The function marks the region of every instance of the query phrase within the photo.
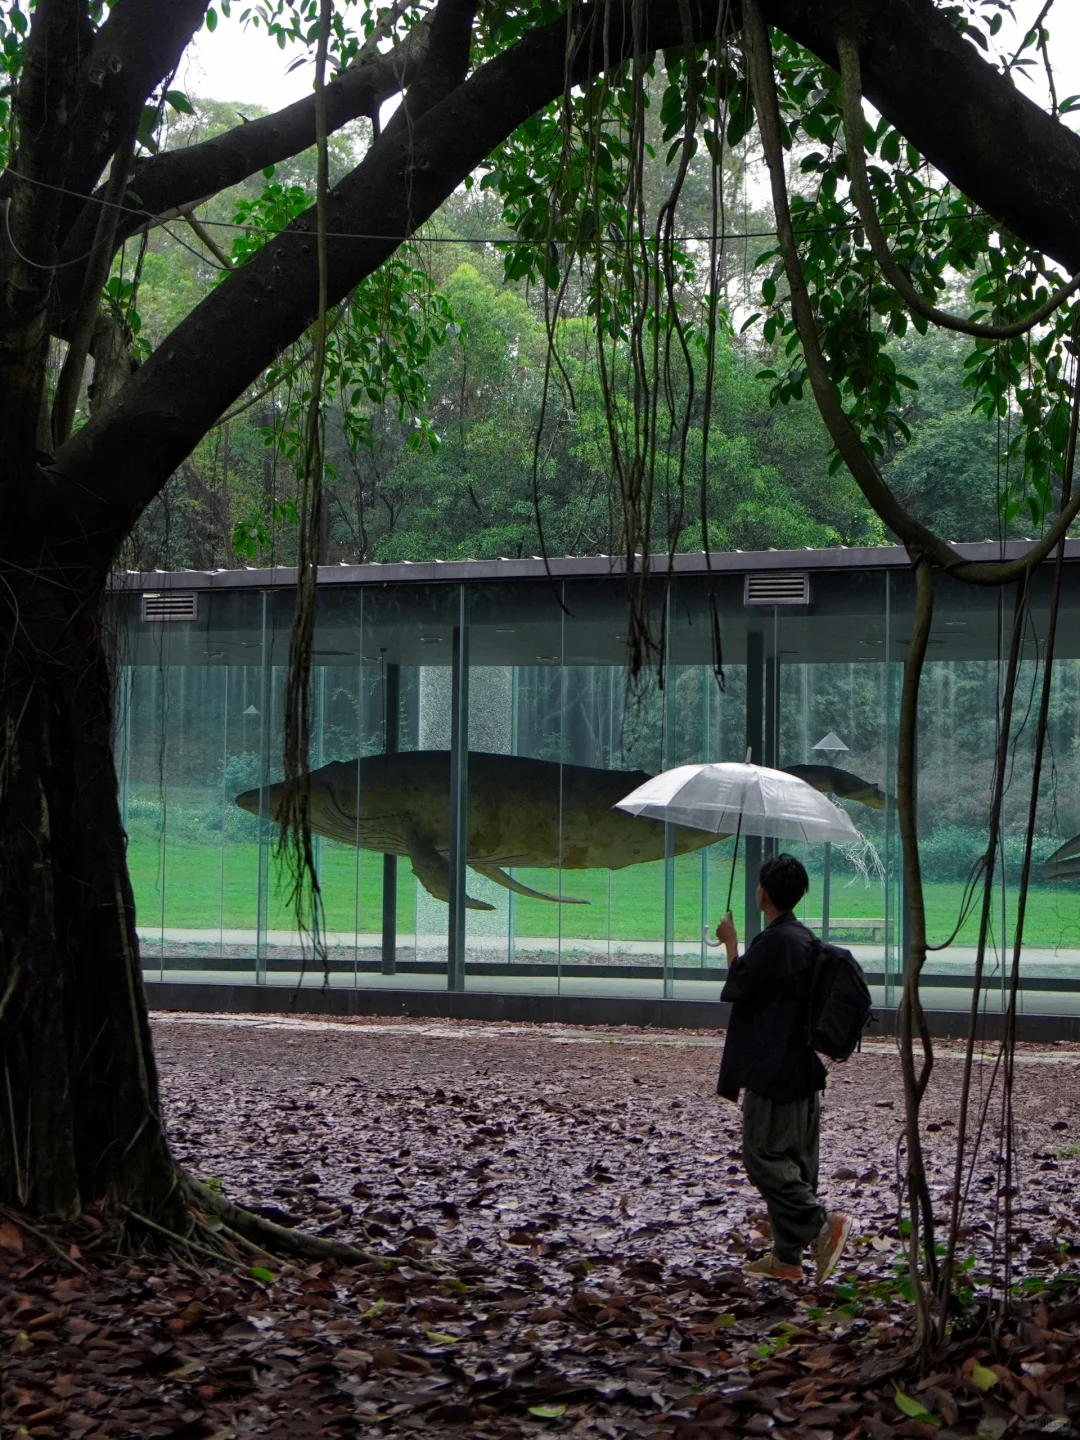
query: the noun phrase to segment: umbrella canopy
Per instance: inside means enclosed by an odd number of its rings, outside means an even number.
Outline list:
[[[681,766],[655,776],[618,802],[616,807],[635,815],[723,835],[735,832],[810,842],[848,842],[860,840],[859,833],[846,813],[799,777],[769,768],[744,763],[715,763]]]

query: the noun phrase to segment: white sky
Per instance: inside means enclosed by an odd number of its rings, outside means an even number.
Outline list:
[[[175,83],[190,94],[204,98],[261,105],[270,110],[278,109],[309,94],[313,83],[313,65],[307,62],[289,75],[286,68],[304,54],[299,47],[291,46],[284,50],[261,28],[243,27],[235,13],[231,19],[220,17],[215,32],[200,31],[182,61]]]
[[[288,75],[286,69],[303,54],[297,46],[283,50],[261,29],[245,28],[235,16],[228,20],[220,17],[215,33],[200,32],[182,62],[176,83],[196,96],[259,105],[275,110],[310,93],[312,82],[312,63],[306,63]],[[1057,0],[1046,22],[1050,30],[1050,52],[1059,98],[1080,92],[1080,3],[1076,0]],[[1002,50],[1011,53],[1040,9],[1042,0],[1014,0],[1014,10],[1019,23],[1013,26],[1007,19],[997,39]],[[1048,91],[1041,63],[1029,69],[1030,82],[1019,81],[1020,87],[1041,103],[1048,104]],[[1040,60],[1037,52],[1030,50],[1026,53]]]

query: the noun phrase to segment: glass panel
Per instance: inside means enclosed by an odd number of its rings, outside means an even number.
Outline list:
[[[665,829],[656,822],[634,818],[614,809],[615,802],[665,766],[665,698],[653,675],[644,676],[636,690],[630,688],[626,665],[627,591],[622,580],[572,580],[565,583],[562,706],[564,892],[589,901],[588,905],[562,907],[560,988],[567,993],[618,994],[656,998],[662,995],[665,952]],[[663,633],[659,594],[652,620],[654,636]]]
[[[986,848],[988,818],[1016,593],[986,594],[941,577],[925,674],[919,731],[919,825],[930,940],[940,943],[959,927],[953,945],[929,958],[927,969],[938,1005],[964,1004],[976,961],[983,886],[972,905],[964,901],[971,872]],[[1076,642],[1065,611],[1058,624],[1057,655],[1021,963],[1021,1008],[1053,1011],[1062,1007],[1064,994],[1080,976],[1074,878],[1049,879],[1042,867],[1046,858],[1076,831],[1076,703],[1077,685]],[[1006,1001],[1027,819],[1052,574],[1048,566],[1033,582],[1031,610],[1024,627],[1002,818],[1003,846],[996,863],[983,976],[985,1009],[999,1009]]]
[[[896,821],[890,753],[893,667],[886,659],[888,577],[880,573],[813,574],[810,607],[776,607],[771,644],[778,678],[777,765],[798,773],[845,808],[866,843],[847,845],[807,845],[785,840],[779,847],[799,856],[807,870],[811,886],[800,912],[804,921],[825,938],[851,949],[884,999],[888,957],[897,939],[896,906],[890,902],[895,876],[890,838]]]
[[[911,613],[911,575],[884,553],[877,567],[812,568],[808,607],[744,605],[742,575],[683,574],[656,598],[668,606],[666,687],[628,696],[625,665],[626,589],[621,579],[469,581],[470,896],[489,907],[466,912],[466,984],[470,988],[715,1000],[724,974],[722,953],[701,943],[731,896],[741,935],[752,929],[753,859],[742,845],[732,881],[732,838],[701,845],[684,833],[656,831],[611,809],[647,773],[698,760],[743,758],[749,737],[761,761],[811,768],[813,782],[837,788],[869,847],[861,852],[815,847],[804,852],[812,886],[802,914],[862,960],[880,1003],[895,1004],[905,951],[906,910],[895,803],[897,718]],[[121,794],[144,965],[149,978],[218,978],[295,985],[303,951],[279,876],[269,788],[260,821],[258,791],[280,779],[283,703],[294,595],[290,587],[261,590],[236,575],[199,589],[195,622],[144,623],[138,595],[118,595],[117,746]],[[332,984],[433,988],[447,984],[452,638],[461,613],[459,584],[325,585],[320,594],[315,658],[313,763],[324,784],[317,848]],[[931,943],[941,944],[964,917],[954,943],[927,958],[925,1003],[954,1011],[969,1005],[979,906],[963,914],[966,881],[984,846],[1013,599],[939,577],[918,736],[918,815]],[[1043,861],[1080,832],[1080,627],[1066,580],[1021,980],[1026,1010],[1080,1009],[1080,860],[1066,855],[1057,874],[1044,873]],[[995,876],[986,976],[989,1008],[1002,1004],[1012,941],[1052,571],[1036,576],[1017,692],[1004,819],[1005,848]],[[713,675],[712,606],[723,638],[724,686]],[[397,760],[386,708],[397,683]],[[322,984],[322,971],[309,962],[306,983]],[[818,748],[832,733],[847,749]],[[384,919],[397,929],[384,953]]]
[[[254,948],[254,917],[257,888],[257,857],[251,818],[233,809],[231,792],[257,782],[257,749],[245,734],[252,726],[243,713],[250,674],[243,643],[260,598],[248,592],[199,592],[196,622],[143,622],[138,595],[120,601],[127,620],[120,648],[123,662],[118,717],[121,730],[121,804],[129,839],[129,857],[144,967],[153,978],[209,978],[221,971],[250,972]]]
[[[567,907],[559,903],[564,878],[558,865],[563,853],[562,819],[563,673],[561,666],[564,623],[558,582],[470,586],[469,750],[470,754],[470,896],[487,908],[467,912],[467,982],[470,988],[544,992],[558,989],[561,929]]]
[[[669,627],[670,641],[668,765],[743,760],[746,749],[746,642],[742,616],[742,577],[720,576],[679,578],[673,585]],[[711,937],[726,907],[729,893],[741,939],[746,934],[743,907],[746,846],[742,845],[733,871],[734,839],[729,836],[700,847],[687,831],[672,864],[674,897],[673,996],[682,999],[718,1000],[727,963],[723,950],[706,946],[701,936],[706,929]],[[722,679],[716,674],[713,647],[713,610],[720,621]]]

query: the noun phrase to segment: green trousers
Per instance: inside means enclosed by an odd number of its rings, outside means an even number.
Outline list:
[[[747,1175],[764,1198],[772,1226],[774,1252],[780,1260],[798,1264],[807,1245],[820,1233],[826,1221],[826,1212],[817,1195],[819,1160],[819,1094],[793,1102],[774,1102],[748,1090],[744,1096],[742,1111],[742,1154]]]

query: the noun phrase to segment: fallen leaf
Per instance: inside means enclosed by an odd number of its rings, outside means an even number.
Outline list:
[[[12,1253],[21,1254],[24,1250],[22,1235],[18,1228],[12,1223],[5,1221],[0,1224],[0,1247]]]
[[[894,1400],[900,1410],[910,1418],[922,1424],[928,1424],[936,1427],[940,1425],[940,1420],[928,1412],[921,1402],[909,1396],[894,1385]]]

